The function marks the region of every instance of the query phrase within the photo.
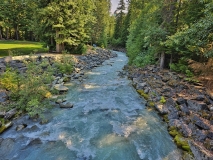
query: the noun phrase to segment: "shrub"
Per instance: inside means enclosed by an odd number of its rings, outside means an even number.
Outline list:
[[[63,53],[63,54],[60,59],[59,61],[55,62],[55,64],[59,72],[66,74],[70,74],[72,73],[74,68],[73,66],[74,64],[71,56],[66,53]]]

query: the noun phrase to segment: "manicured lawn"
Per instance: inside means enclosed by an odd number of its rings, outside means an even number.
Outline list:
[[[19,55],[27,55],[33,52],[37,52],[42,53],[47,52],[47,48],[43,46],[43,44],[39,42],[23,41],[14,41],[0,40],[0,57],[8,56],[9,54],[9,53],[13,52],[15,54],[12,56]]]

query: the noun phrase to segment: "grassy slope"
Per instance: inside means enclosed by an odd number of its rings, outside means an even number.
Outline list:
[[[10,41],[2,40],[4,41],[0,41],[0,57],[8,56],[10,51],[14,52],[15,54],[22,55],[26,55],[31,53],[32,52],[47,52],[47,49],[43,47],[43,44],[39,42],[22,41]]]

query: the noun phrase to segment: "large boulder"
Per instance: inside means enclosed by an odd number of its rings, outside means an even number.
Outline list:
[[[68,91],[68,87],[64,86],[61,84],[57,84],[53,87],[60,92],[64,92]]]

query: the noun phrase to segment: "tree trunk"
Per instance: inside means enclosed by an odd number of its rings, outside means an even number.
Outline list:
[[[165,52],[162,52],[160,58],[160,69],[163,69],[164,68],[165,60]]]
[[[163,23],[161,24],[161,28],[168,32],[168,34],[172,34],[173,31],[174,33],[174,29],[171,29],[172,27],[171,28],[174,18],[175,15],[174,12],[176,8],[175,5],[177,2],[177,0],[164,0],[164,6],[162,10],[162,13]],[[165,52],[163,51],[160,56],[160,68],[163,69],[165,65]],[[178,22],[178,17],[176,17],[176,22]]]
[[[2,38],[2,27],[0,27],[0,41]]]
[[[57,42],[56,43],[56,52],[60,53],[61,51],[61,44]],[[59,37],[59,30],[56,30],[56,41]]]
[[[9,37],[9,30],[10,29],[6,28],[6,38],[8,41]]]
[[[15,34],[16,40],[19,40],[19,33],[18,26],[16,26],[15,29]]]

